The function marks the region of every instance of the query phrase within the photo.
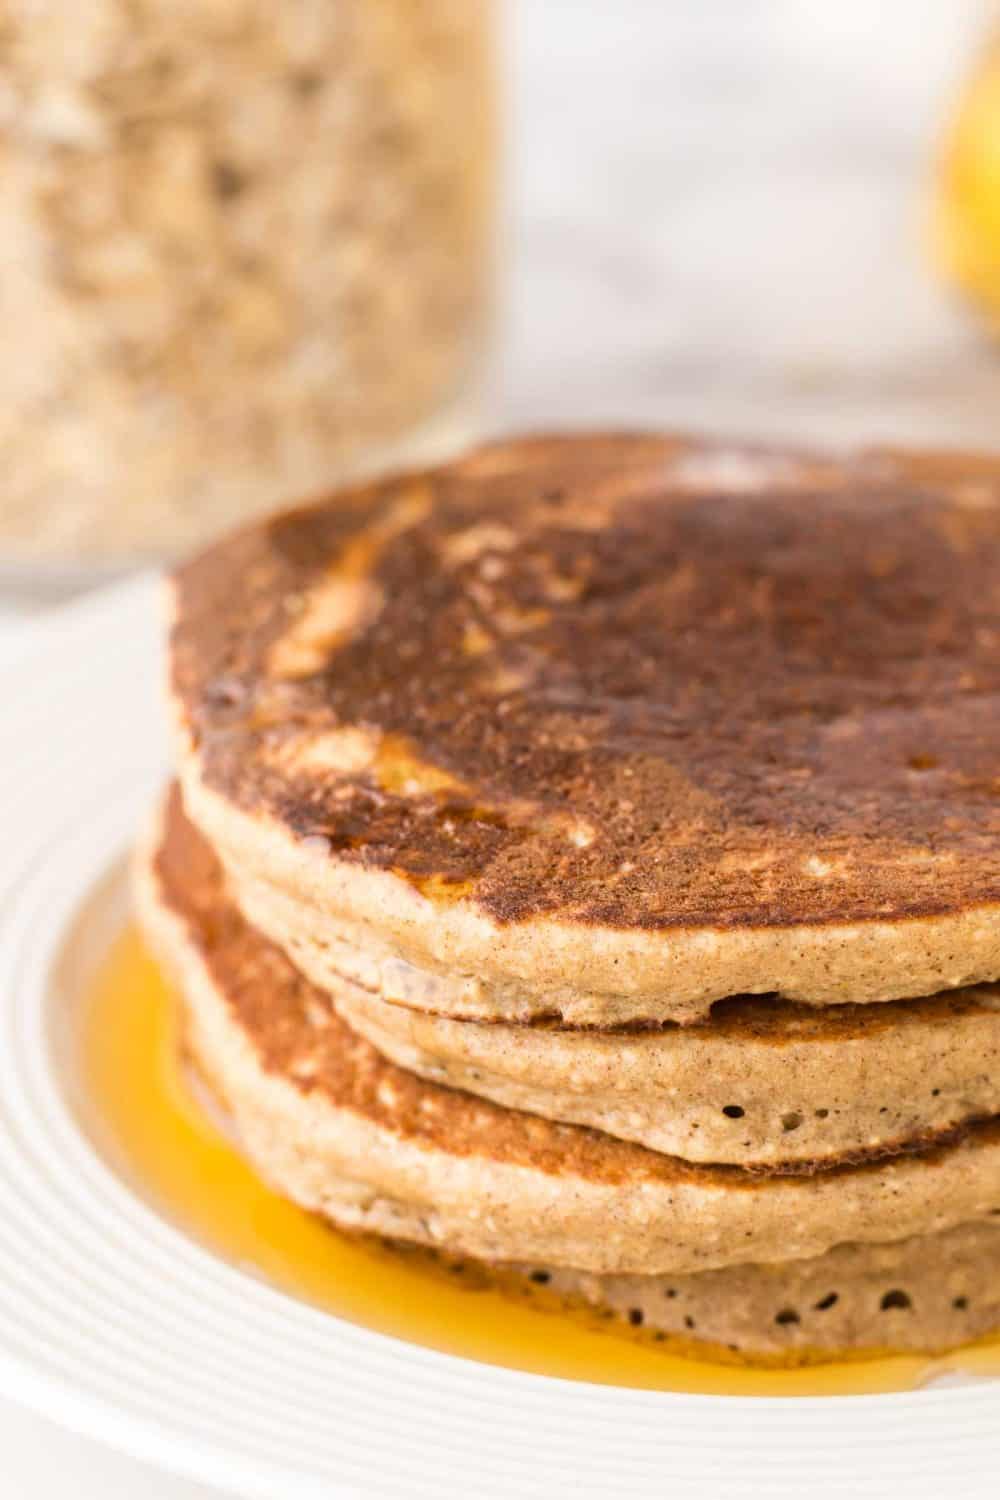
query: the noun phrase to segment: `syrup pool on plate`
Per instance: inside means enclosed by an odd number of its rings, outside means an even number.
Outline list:
[[[231,1263],[289,1293],[352,1322],[445,1352],[539,1374],[601,1383],[689,1393],[748,1395],[866,1394],[914,1389],[940,1373],[1000,1374],[1000,1345],[994,1340],[937,1359],[910,1355],[848,1361],[784,1370],[759,1370],[684,1357],[584,1313],[573,1313],[528,1301],[487,1284],[473,1266],[450,1270],[425,1252],[398,1250],[341,1234],[270,1190],[255,1174],[189,1087],[176,1046],[175,1009],[167,987],[134,931],[120,936],[97,973],[83,1018],[82,1057],[86,1090],[104,1136],[140,1190],[165,1216]]]

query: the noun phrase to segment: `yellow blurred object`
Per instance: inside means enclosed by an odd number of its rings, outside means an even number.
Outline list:
[[[940,268],[985,312],[995,333],[1000,334],[1000,38],[996,39],[968,84],[946,141],[934,221],[934,248]]]

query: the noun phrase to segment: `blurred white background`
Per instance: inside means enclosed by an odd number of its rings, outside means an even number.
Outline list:
[[[503,426],[612,420],[722,427],[851,442],[871,436],[995,445],[1000,407],[1000,355],[927,266],[926,228],[936,149],[967,67],[987,37],[999,7],[980,0],[515,0],[512,11],[512,159],[509,163],[512,273],[496,419]]]

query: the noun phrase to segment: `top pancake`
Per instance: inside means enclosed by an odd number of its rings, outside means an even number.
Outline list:
[[[837,462],[787,452],[730,450],[673,438],[604,436],[530,440],[488,447],[455,464],[353,491],[242,532],[189,563],[177,576],[172,672],[189,809],[251,882],[279,887],[313,912],[381,930],[388,951],[433,972],[457,967],[498,991],[468,1007],[436,994],[434,1006],[454,1014],[556,1014],[586,1024],[695,1016],[725,993],[772,990],[803,1000],[868,1000],[920,994],[1000,976],[1000,786],[995,751],[1000,673],[1000,460],[878,455]]]

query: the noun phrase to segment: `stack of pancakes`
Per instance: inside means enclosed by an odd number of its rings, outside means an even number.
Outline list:
[[[170,683],[179,775],[138,864],[139,906],[149,938],[179,984],[189,1053],[230,1114],[250,1156],[274,1187],[339,1225],[466,1256],[621,1317],[627,1326],[746,1358],[796,1361],[848,1350],[945,1349],[1000,1326],[1000,749],[1000,460],[875,452],[845,461],[651,436],[602,435],[497,444],[437,470],[394,478],[244,530],[184,566],[174,580]]]

